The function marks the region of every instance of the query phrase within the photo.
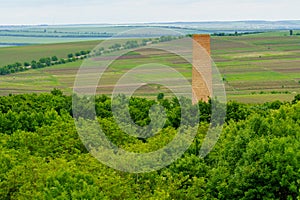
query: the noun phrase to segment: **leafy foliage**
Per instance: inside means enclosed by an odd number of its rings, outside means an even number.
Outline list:
[[[200,123],[197,136],[192,144],[182,157],[169,166],[156,172],[141,174],[131,174],[114,170],[102,164],[90,155],[79,138],[73,121],[80,116],[73,116],[72,105],[72,97],[64,95],[61,91],[55,89],[49,94],[26,94],[0,97],[0,199],[300,199],[300,104],[297,96],[292,103],[273,102],[260,105],[251,105],[229,102],[227,106],[227,113],[226,124],[219,140],[212,152],[205,159],[198,156],[200,148],[211,122],[212,101],[208,102],[199,102]],[[149,152],[161,148],[170,142],[176,133],[181,114],[180,106],[177,99],[171,99],[161,98],[157,101],[138,98],[132,98],[129,102],[130,117],[137,125],[144,126],[150,123],[149,110],[153,105],[160,105],[165,108],[167,120],[162,130],[154,136],[143,140],[129,135],[121,131],[114,119],[111,108],[111,99],[106,96],[96,96],[94,100],[97,119],[108,137],[117,145],[124,149],[134,152]],[[82,98],[74,96],[82,106],[76,107],[76,113],[81,112],[85,114],[85,109],[92,109],[88,97]],[[92,117],[86,114],[86,118]]]

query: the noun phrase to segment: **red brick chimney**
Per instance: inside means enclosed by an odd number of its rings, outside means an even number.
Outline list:
[[[210,54],[211,54],[210,39],[210,35],[206,34],[195,34],[197,35],[193,35],[193,64],[192,79],[193,101],[194,104],[201,100],[208,102],[210,96],[211,98],[212,95],[212,70]]]

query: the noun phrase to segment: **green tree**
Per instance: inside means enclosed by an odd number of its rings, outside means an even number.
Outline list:
[[[295,104],[300,101],[300,94],[298,94],[294,97],[294,101],[293,99],[292,104]]]
[[[24,64],[25,68],[26,67],[30,66],[30,63],[26,62]]]
[[[157,99],[158,101],[164,99],[164,94],[163,93],[159,93],[157,96]]]
[[[58,60],[57,56],[54,56],[50,59],[53,61],[58,61]]]

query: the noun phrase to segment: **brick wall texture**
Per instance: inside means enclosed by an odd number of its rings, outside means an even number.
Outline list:
[[[210,35],[196,34],[198,35],[193,35],[193,62],[192,81],[193,99],[193,103],[197,103],[200,99],[207,102],[212,95],[212,75],[211,60],[210,56],[211,52],[210,41]]]

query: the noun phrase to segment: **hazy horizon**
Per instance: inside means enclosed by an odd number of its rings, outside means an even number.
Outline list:
[[[34,0],[22,1],[20,0],[3,1],[0,10],[0,25],[36,25],[45,24],[49,25],[72,24],[124,24],[147,23],[162,23],[185,22],[211,22],[246,21],[255,21],[259,20],[266,21],[275,21],[296,20],[300,19],[300,13],[297,11],[300,6],[300,1],[292,0],[287,3],[280,0],[247,0],[241,1],[233,0],[229,0],[225,2],[220,0],[180,0],[171,1],[167,0],[142,0],[138,1],[130,0],[123,1],[115,0],[108,1],[98,0],[85,0],[87,1],[76,0],[71,1],[61,0],[42,1]]]
[[[290,22],[294,21],[296,22],[300,22],[300,19],[288,20],[283,19],[281,20],[254,20],[251,19],[247,20],[224,20],[204,21],[162,21],[154,22],[148,21],[150,22],[144,22],[120,23],[87,23],[89,22],[83,23],[75,23],[77,22],[71,23],[65,23],[49,24],[45,23],[29,24],[23,23],[25,24],[0,24],[0,26],[47,26],[66,25],[101,25],[108,26],[113,25],[111,26],[117,25],[121,25],[119,26],[126,25],[139,25],[158,24],[169,24],[192,23],[221,23],[240,22]]]

